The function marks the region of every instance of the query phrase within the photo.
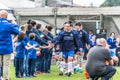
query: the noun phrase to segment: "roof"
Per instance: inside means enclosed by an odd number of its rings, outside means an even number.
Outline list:
[[[48,0],[48,1],[47,5],[51,7],[52,5],[52,7],[55,6],[72,6],[72,3],[71,2],[67,2],[62,0]]]
[[[96,8],[98,7],[94,8],[91,8],[87,7],[89,8],[74,7],[70,8],[72,7],[67,7],[59,8],[61,7],[56,7],[57,9],[57,15],[60,15],[58,16],[63,15],[85,15],[89,16],[94,15],[100,15],[101,14],[110,16],[108,15],[117,15],[115,16],[120,15],[120,7],[106,7]],[[49,8],[37,8],[23,9],[15,9],[16,13],[16,15],[27,16],[47,16],[54,15],[53,9],[55,8],[53,7]]]
[[[35,2],[34,2],[27,0],[0,0],[1,3],[11,8],[35,8]],[[0,4],[0,6],[1,6],[1,5]]]

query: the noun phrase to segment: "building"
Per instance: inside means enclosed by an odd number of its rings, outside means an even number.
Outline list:
[[[43,7],[47,6],[52,7],[65,7],[72,6],[73,2],[73,0],[35,0],[35,5],[38,9],[38,7]]]
[[[73,0],[63,0],[63,1],[72,3],[73,5]]]

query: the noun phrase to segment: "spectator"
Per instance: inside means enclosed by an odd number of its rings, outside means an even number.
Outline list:
[[[50,70],[48,69],[49,68],[49,65],[48,64],[49,64],[49,60],[51,59],[49,57],[51,56],[49,55],[51,52],[52,49],[48,49],[46,48],[46,49],[41,49],[41,55],[40,56],[37,56],[37,64],[36,65],[37,65],[36,68],[37,68],[38,73],[40,73],[41,74],[41,72],[50,73]],[[52,38],[47,33],[43,32],[43,30],[41,24],[36,24],[36,28],[38,30],[39,34],[40,37],[45,40],[48,41],[48,40],[51,40],[52,41]],[[42,67],[42,64],[43,64],[44,68]],[[49,31],[46,28],[47,32]],[[50,61],[51,62],[51,61]],[[44,63],[44,64],[43,63]]]
[[[94,36],[93,31],[94,30],[89,30],[89,39],[93,38],[91,37]]]
[[[87,58],[88,58],[86,65],[86,69],[89,75],[92,79],[93,80],[98,80],[99,77],[101,77],[101,80],[108,80],[115,74],[116,70],[112,65],[113,65],[113,61],[111,57],[108,49],[106,47],[105,49],[107,42],[106,44],[106,40],[103,38],[99,38],[101,39],[97,39],[97,45],[89,50]],[[109,65],[105,63],[107,62],[105,61],[109,62]]]
[[[15,55],[16,58],[15,63],[16,61],[15,65],[16,63],[15,69],[16,73],[14,74],[16,74],[16,78],[19,78],[24,77],[23,73],[24,75],[23,68],[24,64],[24,60],[26,49],[30,49],[34,47],[30,46],[30,47],[27,46],[25,41],[24,40],[25,35],[22,31],[18,36],[18,39],[15,44],[16,49],[15,47],[16,51],[16,57]]]
[[[28,70],[28,51],[29,50],[25,49],[24,62],[24,69],[25,77],[29,77]],[[27,26],[25,25],[26,26],[21,26],[21,32],[26,33],[26,30],[28,29],[26,29],[28,25]],[[25,33],[24,40],[26,44],[27,44],[29,40],[27,35]]]
[[[51,27],[53,26],[46,26],[46,30],[47,28],[46,32],[47,36],[48,36],[52,39],[53,39],[53,35],[51,33],[53,28]],[[48,55],[49,53],[48,65],[48,72],[50,72],[51,65],[52,55],[52,50],[54,49],[50,49]]]
[[[18,30],[19,27],[16,22],[12,20],[11,24],[7,19],[8,13],[6,11],[2,10],[1,12],[0,10],[0,65],[1,67],[3,62],[3,79],[5,80],[9,80],[8,75],[8,70],[10,62],[11,54],[13,51],[12,39],[11,34],[13,34],[18,35],[19,33],[19,28]]]
[[[90,40],[90,48],[96,46],[96,36],[94,34]]]
[[[115,53],[116,46],[116,42],[115,33],[113,32],[109,34],[111,35],[110,36],[107,40],[107,42],[110,48],[110,51]]]
[[[51,33],[53,28],[51,27],[53,26],[46,26],[47,31],[46,34],[53,39],[53,35]]]
[[[28,63],[29,67],[28,70],[29,68],[29,74],[31,77],[35,77],[34,73],[35,69],[35,68],[36,64],[35,66],[37,56],[36,55],[36,50],[38,50],[39,52],[40,48],[51,48],[51,45],[45,46],[40,46],[35,40],[34,42],[35,38],[35,34],[34,33],[30,33],[29,36],[29,42],[28,43],[33,46],[34,46],[32,50],[31,48],[28,52],[29,59]]]
[[[118,58],[119,59],[118,66],[120,66],[120,36],[118,36],[117,39],[117,45],[116,43],[117,46],[116,51],[116,55]]]

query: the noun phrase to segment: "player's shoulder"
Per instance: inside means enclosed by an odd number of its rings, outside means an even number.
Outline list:
[[[88,33],[84,30],[82,30],[82,32],[87,34]]]
[[[72,30],[71,32],[76,35],[77,34],[79,33],[75,30]]]

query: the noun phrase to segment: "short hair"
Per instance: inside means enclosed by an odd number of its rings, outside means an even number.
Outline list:
[[[115,32],[111,32],[110,35],[111,37],[112,33],[115,34]]]
[[[25,26],[21,26],[20,29],[23,31],[25,28]]]
[[[93,33],[93,30],[90,30],[88,31]]]
[[[71,28],[73,26],[72,23],[72,21],[68,21],[63,24],[65,25],[66,24],[70,24]]]
[[[31,19],[27,21],[27,24],[30,24],[32,20]]]
[[[29,23],[27,28],[29,31],[30,29],[31,31],[33,26],[30,24]]]
[[[36,24],[36,29],[40,29],[41,28],[41,24]]]
[[[20,35],[19,33],[18,37],[19,42],[20,40],[24,40],[25,34],[24,32],[20,32]]]
[[[81,26],[83,25],[79,22],[78,22],[74,25],[77,26]]]
[[[36,22],[35,21],[31,21],[30,24],[32,24],[33,28],[36,24]]]
[[[29,35],[29,39],[32,40],[35,38],[35,34],[34,33],[30,33]]]
[[[54,28],[51,26],[46,26],[45,28],[49,29],[47,30],[50,31]]]

